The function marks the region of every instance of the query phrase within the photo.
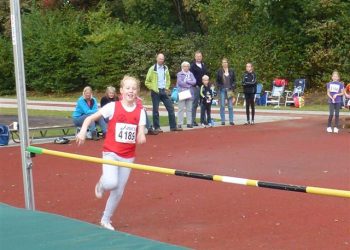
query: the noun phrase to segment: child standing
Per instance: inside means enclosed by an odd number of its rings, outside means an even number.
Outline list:
[[[103,159],[128,162],[134,162],[135,157],[136,143],[141,144],[146,142],[146,138],[144,133],[144,129],[146,122],[145,115],[140,106],[136,104],[137,96],[137,92],[139,88],[139,82],[135,77],[125,76],[122,80],[120,85],[121,101],[112,102],[107,104],[96,113],[85,119],[80,131],[76,136],[76,140],[79,145],[84,143],[87,129],[90,123],[102,117],[109,120],[106,137],[103,147]],[[95,194],[97,198],[102,198],[104,191],[111,191],[106,204],[104,212],[100,222],[101,226],[110,230],[115,230],[111,223],[111,218],[121,199],[130,174],[131,168],[119,167],[111,165],[103,164],[102,169],[102,175],[96,185],[95,190]]]
[[[328,121],[327,132],[330,133],[332,132],[332,122],[333,116],[335,113],[335,125],[333,130],[334,134],[339,132],[339,112],[341,105],[342,101],[342,97],[344,89],[344,85],[340,80],[340,76],[338,72],[334,71],[332,74],[332,81],[328,83],[327,84],[327,92],[329,107],[329,116]]]
[[[243,86],[243,90],[245,98],[246,108],[246,113],[247,121],[244,125],[254,124],[255,110],[255,97],[257,85],[257,80],[252,63],[247,63],[246,66],[246,70],[243,76],[242,82]],[[251,108],[251,120],[250,117],[250,106]]]
[[[210,83],[209,82],[209,76],[205,75],[202,78],[202,82],[203,84],[200,89],[201,105],[201,117],[200,115],[201,122],[201,126],[203,127],[212,126],[211,119],[211,108],[214,92],[213,94],[213,89]]]

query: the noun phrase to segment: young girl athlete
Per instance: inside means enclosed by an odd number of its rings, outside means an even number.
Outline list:
[[[106,136],[103,147],[103,159],[128,162],[133,162],[135,158],[136,143],[141,144],[146,142],[146,138],[144,132],[146,122],[145,113],[141,109],[139,105],[136,105],[137,92],[139,88],[139,82],[135,77],[125,76],[122,80],[120,86],[120,90],[123,100],[109,103],[102,108],[96,113],[88,117],[84,122],[79,133],[76,135],[76,140],[79,145],[84,143],[87,129],[90,123],[102,117],[109,120]],[[104,212],[100,222],[101,226],[110,230],[115,230],[111,223],[111,218],[119,203],[122,197],[131,169],[123,167],[118,167],[111,165],[103,164],[102,169],[102,175],[97,183],[95,187],[95,194],[97,198],[102,198],[104,191],[111,191],[106,204]]]
[[[340,80],[340,76],[338,72],[334,71],[332,75],[332,81],[328,83],[327,84],[327,92],[329,107],[329,115],[327,127],[326,131],[329,133],[333,132],[334,133],[338,133],[339,131],[339,111],[341,107],[343,93],[344,89],[344,85]],[[334,127],[332,132],[332,121],[334,115],[335,117],[335,122]]]

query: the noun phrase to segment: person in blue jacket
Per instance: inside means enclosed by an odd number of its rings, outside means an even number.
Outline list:
[[[88,86],[84,88],[82,96],[78,99],[75,110],[72,115],[73,122],[75,126],[80,127],[81,127],[85,119],[89,116],[97,112],[98,110],[98,105],[97,101],[92,95],[92,88]],[[96,128],[97,123],[98,124],[102,130],[103,136],[103,138],[106,133],[106,123],[102,116],[100,119],[95,122],[91,123],[89,126],[89,131],[91,132],[93,140],[94,139],[98,139]]]

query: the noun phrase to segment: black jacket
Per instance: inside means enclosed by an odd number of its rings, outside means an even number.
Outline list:
[[[216,78],[217,87],[222,90],[224,83],[223,79],[224,71],[222,68],[217,71]],[[236,86],[236,81],[235,74],[233,70],[234,69],[229,69],[230,87],[230,89],[235,90]]]
[[[209,86],[202,85],[200,89],[200,91],[201,103],[209,105],[211,105],[214,94],[212,88],[211,89],[211,84],[207,85]]]
[[[193,61],[190,66],[190,70],[193,74],[196,80],[196,86],[202,86],[202,79],[203,75],[209,75],[208,71],[205,64],[203,63],[201,63],[202,67],[203,68],[201,68],[197,66],[195,61]]]
[[[104,96],[101,98],[100,105],[102,107],[109,103],[110,102],[118,101],[118,97],[117,96],[114,98],[110,98],[106,96]]]
[[[254,72],[250,73],[249,72],[245,72],[243,75],[242,80],[243,88],[243,92],[249,94],[255,94],[256,92],[257,83],[256,74]]]

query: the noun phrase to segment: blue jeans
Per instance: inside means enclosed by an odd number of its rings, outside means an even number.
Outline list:
[[[192,122],[193,124],[196,123],[196,119],[197,107],[199,106],[200,98],[200,87],[198,86],[196,86],[192,88],[193,90],[193,96],[192,113]]]
[[[151,126],[147,112],[144,108],[143,110],[145,113],[146,121],[146,125],[145,126],[148,131],[151,127]]]
[[[227,100],[228,105],[229,117],[229,122],[232,123],[233,123],[234,118],[233,107],[232,99],[233,97],[228,98],[227,95],[227,89],[221,89],[220,92],[220,112],[221,122],[225,122],[225,101]]]
[[[153,117],[153,123],[154,129],[160,128],[159,119],[159,104],[161,100],[168,112],[168,117],[169,121],[170,129],[175,129],[176,127],[176,122],[173,104],[171,100],[164,89],[159,89],[159,93],[157,93],[153,91],[151,91],[151,95],[153,107],[152,113]]]
[[[96,130],[96,126],[97,124],[99,125],[101,129],[104,134],[106,133],[106,123],[104,118],[102,116],[98,121],[94,122],[91,123],[88,128],[90,131],[94,131]],[[84,121],[89,115],[83,115],[79,117],[72,117],[74,125],[78,127],[81,127]]]

